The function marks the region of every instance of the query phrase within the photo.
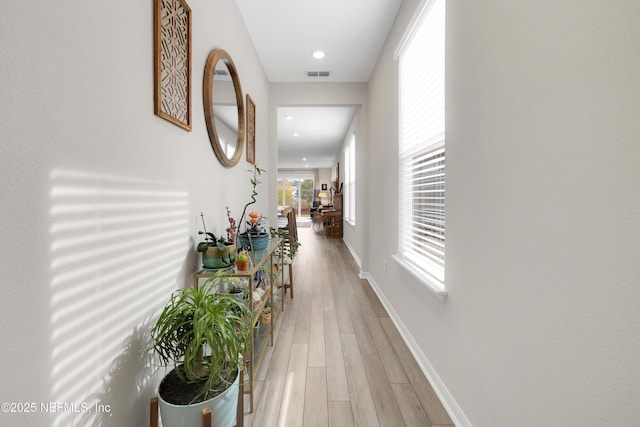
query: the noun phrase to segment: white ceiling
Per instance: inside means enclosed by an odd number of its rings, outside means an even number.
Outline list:
[[[372,72],[402,0],[326,0],[313,2],[306,0],[235,0],[263,65],[269,81],[285,83],[298,82],[368,82]],[[278,113],[278,168],[326,168],[331,167],[346,133],[355,109],[352,105],[347,108],[333,106],[315,107],[280,107]],[[330,77],[307,77],[307,71],[330,71]],[[312,54],[315,50],[322,50],[327,54],[323,60],[313,59]],[[285,124],[284,114],[290,114],[295,118]],[[300,134],[298,138],[291,137],[294,131]]]
[[[335,159],[338,150],[356,110],[354,106],[326,107],[280,107],[277,112],[278,122],[278,165],[279,169],[326,168],[331,167]],[[291,119],[285,119],[289,115]]]

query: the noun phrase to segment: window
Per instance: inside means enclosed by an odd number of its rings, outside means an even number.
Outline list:
[[[343,199],[343,213],[344,219],[354,226],[355,224],[355,195],[356,191],[355,164],[355,133],[351,138],[344,151],[345,159],[345,187]]]
[[[445,262],[445,87],[445,0],[427,0],[403,40],[397,53],[399,62],[400,88],[399,182],[399,245],[396,260],[416,277],[437,293],[446,295],[444,284]]]
[[[278,210],[288,206],[296,208],[296,213],[299,218],[309,217],[311,208],[314,198],[314,174],[289,172],[285,174],[279,174],[277,183],[278,191]]]
[[[232,158],[234,153],[235,153],[235,144],[231,144],[223,137],[219,137],[219,143],[221,148],[223,152],[228,158]]]

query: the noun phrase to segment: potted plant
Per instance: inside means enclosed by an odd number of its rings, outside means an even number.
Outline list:
[[[237,298],[241,300],[248,298],[248,291],[245,286],[242,285],[242,280],[237,278],[227,278],[223,280],[226,282],[227,292]]]
[[[260,322],[265,325],[270,323],[271,319],[271,307],[269,303],[267,303],[262,312],[260,316]]]
[[[214,276],[198,288],[191,287],[174,291],[151,331],[154,351],[164,366],[173,366],[173,370],[163,379],[159,387],[159,406],[164,426],[201,426],[201,409],[211,407],[215,426],[230,426],[234,422],[237,408],[239,367],[243,359],[251,323],[242,319],[251,319],[251,312],[244,302],[227,293],[216,293],[214,283]]]
[[[240,271],[247,271],[249,268],[249,257],[246,251],[243,250],[237,254],[236,258],[236,262],[237,270]]]
[[[250,246],[252,250],[263,250],[267,248],[270,234],[263,229],[262,221],[265,217],[255,212],[249,212],[249,220],[245,222],[247,227],[246,231],[238,235],[238,243],[243,247]],[[257,185],[260,184],[259,177],[265,170],[260,168],[255,164],[253,170],[249,170],[253,175],[250,181],[252,188],[251,200],[245,205],[238,224],[242,225],[249,206],[256,203],[256,197],[258,193],[256,190]]]
[[[239,235],[239,241],[242,246],[250,246],[252,250],[265,250],[268,246],[270,234],[265,229],[263,225],[263,220],[267,218],[256,212],[249,212],[248,216],[249,220],[246,222],[248,227],[246,231]]]
[[[284,239],[287,244],[289,248],[289,256],[292,258],[297,252],[302,243],[297,240],[293,238],[289,235],[288,231],[278,228],[270,227],[270,233],[271,237],[280,237]]]
[[[227,239],[221,236],[218,238],[213,233],[207,232],[203,214],[201,214],[204,231],[199,231],[198,233],[205,236],[205,240],[197,245],[197,251],[202,253],[203,267],[210,269],[223,269],[232,267],[235,262],[236,251],[235,238],[235,222],[231,216],[227,207],[227,214],[230,222],[230,226],[227,230]]]

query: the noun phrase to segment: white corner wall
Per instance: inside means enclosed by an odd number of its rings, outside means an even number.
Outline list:
[[[244,159],[232,170],[219,165],[209,144],[202,107],[202,79],[205,60],[212,48],[223,48],[230,53],[239,72],[244,93],[249,93],[257,104],[256,145],[258,165],[267,168],[276,150],[268,135],[268,83],[234,1],[188,0],[193,12],[192,81],[193,132],[187,132],[153,114],[153,1],[78,2],[74,1],[41,2],[9,0],[0,16],[0,177],[2,185],[0,208],[0,270],[4,292],[0,304],[0,322],[3,332],[1,359],[4,365],[0,396],[2,402],[36,403],[35,413],[1,413],[1,425],[40,426],[137,426],[148,425],[148,403],[162,374],[148,361],[148,330],[154,315],[174,289],[191,283],[191,275],[200,265],[193,247],[199,239],[199,214],[204,211],[208,229],[220,234],[226,227],[225,205],[238,217],[250,194],[249,165]],[[268,210],[267,188],[277,175],[275,168],[262,185],[256,210]]]
[[[450,295],[444,304],[392,261],[396,239],[397,215],[393,196],[385,204],[369,200],[370,226],[369,274],[425,366],[441,381],[437,386],[458,425],[489,426],[537,426],[636,425],[640,416],[640,310],[640,190],[640,26],[636,25],[640,10],[638,2],[563,1],[459,1],[447,3],[447,211],[446,284]],[[418,2],[409,0],[404,3],[369,85],[370,141],[369,188],[394,196],[397,186],[397,67],[392,54]]]
[[[356,152],[355,161],[355,174],[356,178],[355,195],[355,222],[351,223],[345,220],[343,227],[343,240],[349,249],[359,268],[363,268],[362,262],[368,256],[368,238],[367,229],[368,213],[366,209],[359,210],[357,206],[364,207],[368,198],[367,172],[368,170],[369,146],[367,138],[367,133],[362,126],[363,121],[362,114],[366,109],[358,107],[355,112],[352,120],[346,132],[342,143],[337,154],[336,160],[340,165],[340,182],[345,183],[346,170],[345,149],[347,145],[351,140],[352,135],[356,136],[355,148]],[[377,194],[373,188],[374,194]]]

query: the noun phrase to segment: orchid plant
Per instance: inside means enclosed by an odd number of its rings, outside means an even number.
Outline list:
[[[262,231],[261,226],[263,219],[267,219],[263,215],[253,211],[248,213],[249,219],[246,224],[250,227],[246,230],[250,233],[254,234],[258,233]]]
[[[226,241],[222,234],[218,237],[213,233],[207,231],[203,213],[201,212],[202,223],[204,231],[199,231],[198,234],[205,236],[205,240],[199,243],[197,247],[198,252],[204,252],[210,247],[217,247],[220,251],[224,250],[227,245],[231,245],[235,243],[237,232],[237,228],[235,220],[231,217],[231,213],[228,207],[226,207],[227,215],[230,226],[226,229],[227,237]]]
[[[230,225],[229,226],[226,230],[227,234],[227,238],[228,242],[233,243],[235,243],[237,233],[238,229],[235,219],[231,217],[231,213],[229,208],[227,205],[226,210],[226,211],[228,219]]]
[[[243,220],[245,216],[248,207],[256,202],[256,197],[258,194],[256,190],[257,185],[260,183],[259,179],[260,175],[266,170],[260,168],[255,164],[253,170],[249,170],[247,171],[252,172],[253,176],[250,181],[252,188],[251,200],[246,204],[244,208],[238,224],[243,224]],[[252,226],[251,222],[247,220],[247,225]],[[259,222],[255,223],[259,225]]]
[[[211,232],[207,232],[203,213],[201,212],[202,223],[204,231],[199,231],[198,234],[205,235],[205,240],[199,243],[197,247],[198,252],[202,252],[206,251],[210,247],[218,247],[219,250],[224,250],[225,246],[225,240],[221,235],[218,239],[215,234]]]

